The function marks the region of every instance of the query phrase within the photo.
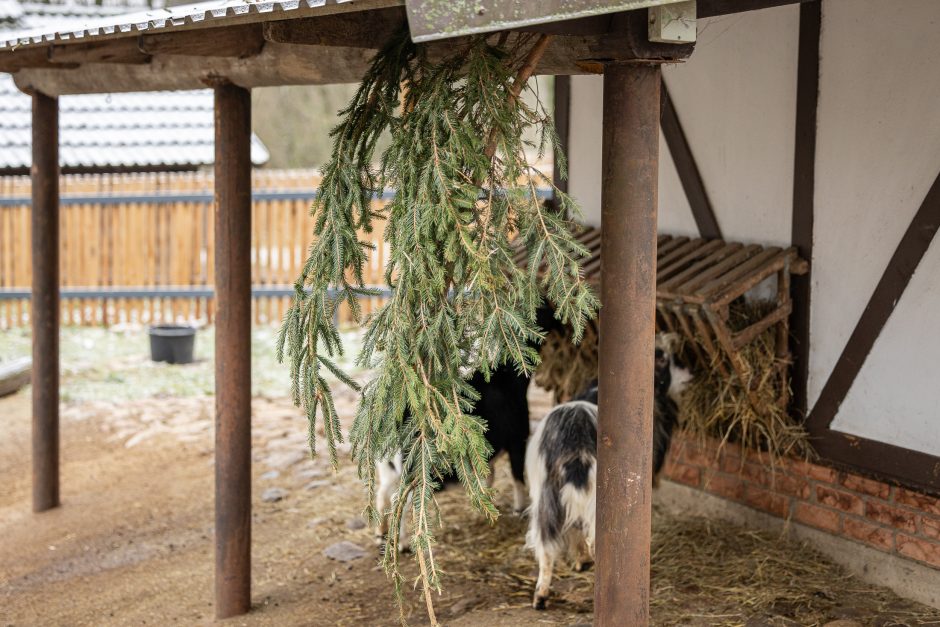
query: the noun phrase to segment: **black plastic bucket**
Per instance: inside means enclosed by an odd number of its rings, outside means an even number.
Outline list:
[[[156,362],[166,362],[172,364],[187,364],[193,362],[194,344],[196,330],[193,326],[177,325],[154,325],[149,328],[151,359]]]

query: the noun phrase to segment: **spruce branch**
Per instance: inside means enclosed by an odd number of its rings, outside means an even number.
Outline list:
[[[295,298],[284,319],[277,341],[278,358],[289,361],[293,399],[308,414],[311,449],[318,419],[333,463],[343,435],[327,376],[359,390],[359,386],[337,363],[344,349],[332,315],[339,303],[346,303],[357,322],[362,322],[358,297],[374,293],[364,283],[364,267],[373,248],[356,233],[371,231],[373,219],[384,219],[390,258],[383,276],[392,293],[385,305],[368,318],[357,363],[375,373],[364,387],[349,436],[354,460],[373,503],[376,462],[402,454],[402,479],[390,512],[366,511],[373,521],[386,514],[395,530],[410,511],[412,543],[429,616],[435,625],[432,591],[440,591],[440,573],[434,555],[434,531],[440,523],[434,495],[445,476],[457,475],[475,509],[492,521],[499,515],[486,482],[491,451],[485,437],[486,424],[472,412],[479,395],[467,381],[476,371],[488,376],[499,365],[510,362],[522,373],[532,373],[539,363],[535,346],[543,336],[535,321],[537,309],[546,298],[579,335],[599,304],[580,273],[580,262],[588,253],[571,234],[575,224],[547,209],[536,195],[536,185],[553,184],[529,162],[528,151],[543,152],[548,145],[558,152],[557,135],[537,93],[534,106],[520,97],[550,41],[548,35],[501,34],[493,46],[486,37],[474,37],[466,47],[434,63],[401,32],[378,53],[332,135],[332,157],[324,167],[320,193],[313,206],[314,240],[295,287]],[[401,599],[403,578],[399,568],[398,533],[389,533],[383,563]],[[395,189],[392,199],[380,211],[371,208],[372,196],[386,188]],[[375,155],[378,138],[387,133],[391,141],[377,160]],[[527,252],[527,270],[513,262],[519,245]],[[561,206],[577,212],[574,201],[555,188]],[[523,131],[535,129],[538,141],[523,140]]]

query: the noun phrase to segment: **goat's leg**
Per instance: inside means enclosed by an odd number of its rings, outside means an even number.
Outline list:
[[[524,510],[527,504],[527,490],[524,480],[524,476],[526,445],[525,441],[515,442],[508,452],[513,479],[513,512],[520,515]]]
[[[549,594],[555,556],[544,546],[538,546],[536,550],[539,566],[539,573],[533,601],[533,607],[537,610],[542,610],[546,609],[546,604]]]

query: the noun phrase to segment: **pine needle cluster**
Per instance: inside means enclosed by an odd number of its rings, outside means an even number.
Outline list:
[[[384,217],[391,256],[384,275],[392,294],[385,306],[365,320],[366,330],[358,363],[377,374],[364,388],[350,435],[354,460],[374,503],[375,463],[402,452],[404,474],[389,524],[395,530],[406,508],[411,508],[413,545],[432,622],[431,591],[440,589],[440,573],[434,557],[434,531],[439,525],[434,493],[444,475],[456,472],[474,506],[490,520],[499,515],[487,487],[489,447],[483,434],[487,425],[472,413],[477,394],[466,381],[477,370],[487,374],[509,360],[520,372],[533,373],[540,359],[533,347],[544,336],[534,321],[543,298],[551,302],[559,319],[571,325],[577,341],[599,304],[581,275],[579,263],[588,253],[572,236],[573,224],[565,216],[580,213],[566,193],[553,189],[560,213],[542,204],[535,190],[553,183],[533,165],[550,147],[560,154],[551,118],[535,94],[534,105],[519,97],[546,42],[543,35],[475,37],[445,58],[430,59],[426,49],[411,42],[406,31],[395,37],[378,53],[351,103],[341,113],[341,122],[332,132],[332,157],[324,169],[320,193],[314,205],[315,236],[278,339],[278,357],[290,363],[293,397],[309,416],[311,449],[319,414],[332,464],[336,465],[336,445],[343,437],[325,372],[350,386],[358,387],[334,362],[343,350],[332,313],[345,301],[357,321],[361,319],[358,297],[372,295],[362,280],[371,247],[356,234],[371,231],[374,219]],[[389,533],[385,564],[400,594],[403,581],[398,568],[397,534]],[[381,210],[372,209],[372,197],[384,189],[395,189],[393,199]],[[388,148],[376,159],[376,143],[383,132],[391,136]],[[528,256],[524,268],[513,261],[519,249]],[[524,139],[525,129],[536,129],[535,140]],[[369,510],[373,521],[384,513]]]

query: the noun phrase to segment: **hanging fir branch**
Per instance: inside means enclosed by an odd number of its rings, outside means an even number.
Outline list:
[[[295,287],[295,297],[278,337],[278,357],[289,361],[294,399],[307,412],[311,447],[319,413],[332,463],[336,465],[336,445],[343,437],[325,371],[352,387],[358,387],[333,361],[343,351],[332,313],[344,301],[359,321],[358,297],[373,294],[363,285],[363,271],[371,246],[357,238],[357,229],[370,232],[372,218],[384,217],[391,258],[384,275],[392,296],[368,321],[358,364],[375,370],[376,377],[365,386],[350,435],[354,460],[374,502],[375,462],[402,452],[404,473],[389,525],[396,530],[406,507],[412,508],[412,542],[431,621],[435,625],[431,593],[441,587],[433,550],[438,514],[433,493],[443,475],[456,471],[473,505],[491,520],[498,515],[487,486],[489,448],[484,435],[485,426],[472,412],[477,396],[465,379],[478,370],[487,374],[509,359],[522,372],[532,373],[539,360],[530,343],[543,337],[534,316],[544,297],[554,305],[558,318],[571,324],[578,340],[599,304],[579,272],[579,261],[588,253],[574,238],[565,216],[579,211],[567,195],[554,188],[562,212],[547,209],[537,198],[536,189],[553,183],[529,162],[529,152],[541,157],[551,145],[566,176],[554,128],[537,95],[533,106],[520,97],[549,39],[544,35],[477,37],[449,57],[433,61],[402,32],[380,51],[334,131],[332,157],[323,172],[320,194],[313,207],[315,241]],[[384,561],[400,595],[403,581],[398,568],[397,534],[390,532]],[[379,213],[370,208],[372,197],[387,187],[395,190],[393,198]],[[376,167],[375,143],[387,131],[391,141]],[[528,254],[527,270],[512,261],[519,242]],[[535,128],[537,141],[524,141],[524,131]],[[370,511],[373,520],[383,513]]]

